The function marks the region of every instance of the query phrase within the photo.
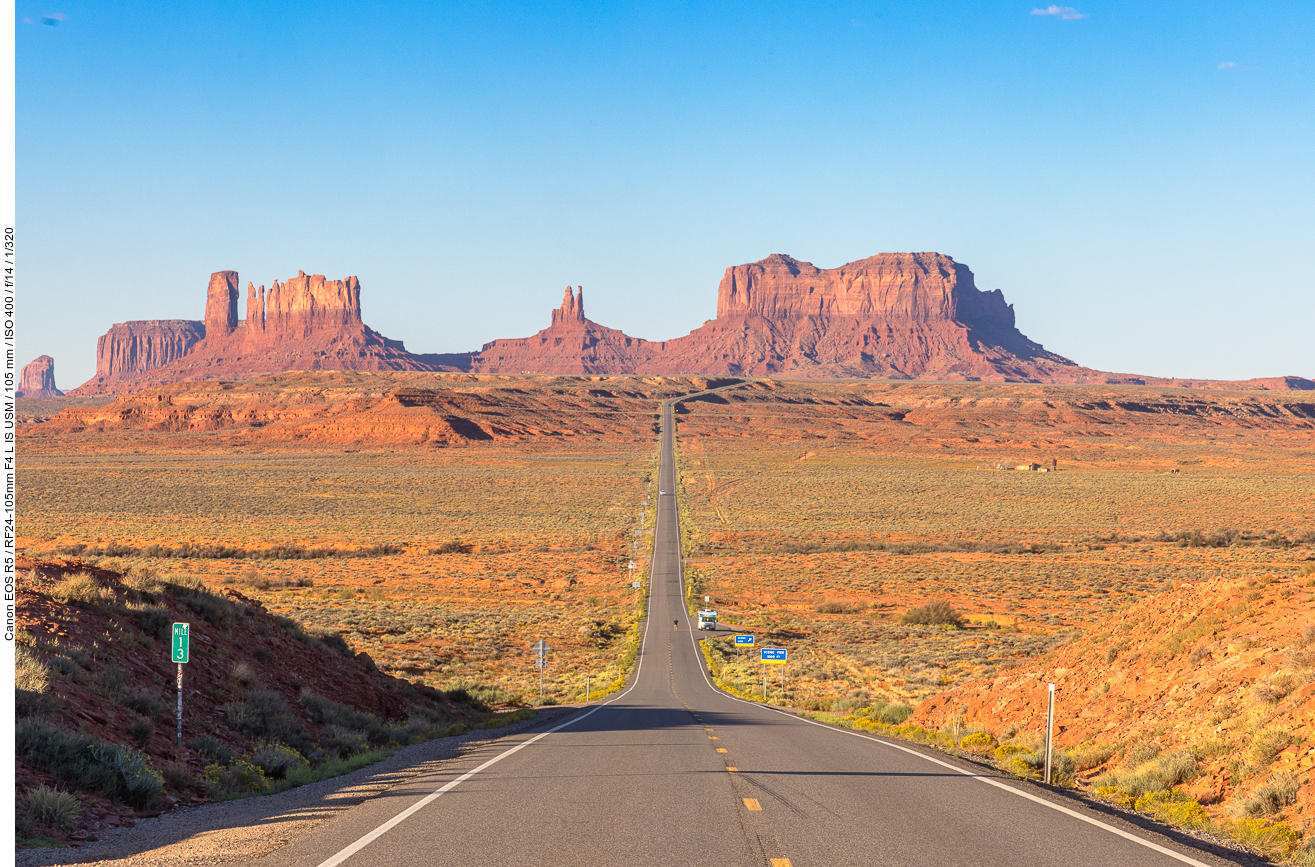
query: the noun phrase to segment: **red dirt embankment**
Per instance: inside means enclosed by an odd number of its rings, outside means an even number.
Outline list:
[[[1055,742],[1061,746],[1106,745],[1118,748],[1142,742],[1154,743],[1164,750],[1190,750],[1200,758],[1200,772],[1185,790],[1220,816],[1277,777],[1296,779],[1296,798],[1271,816],[1306,834],[1315,829],[1315,637],[1314,578],[1265,578],[1250,582],[1210,579],[1187,583],[1130,606],[1078,641],[994,677],[970,682],[921,703],[911,721],[934,728],[958,716],[964,724],[1000,735],[1008,730],[1044,732],[1047,684],[1057,684]]]
[[[384,725],[407,726],[407,716],[422,708],[429,731],[482,717],[476,706],[380,673],[366,654],[353,655],[339,635],[309,635],[289,619],[268,614],[261,604],[233,590],[211,591],[198,584],[171,584],[140,572],[126,576],[76,560],[36,560],[20,556],[17,600],[19,727],[37,731],[17,738],[17,797],[43,785],[74,793],[82,807],[76,821],[59,829],[36,821],[33,836],[76,841],[95,838],[95,831],[209,798],[202,770],[226,750],[237,758],[263,742],[295,740],[312,761],[362,751],[325,742],[343,733],[299,699],[307,692],[327,698]],[[97,776],[49,744],[62,740],[103,741],[137,750],[146,759],[135,780],[161,772],[164,786],[144,796],[120,798],[104,773]],[[183,748],[175,745],[176,669],[169,652],[172,622],[191,623],[191,655],[184,673]],[[282,732],[257,732],[261,720],[237,719],[238,705],[255,698],[274,713],[283,704]],[[35,737],[46,746],[29,746]]]

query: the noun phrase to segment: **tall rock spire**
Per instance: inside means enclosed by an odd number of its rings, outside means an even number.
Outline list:
[[[574,294],[572,287],[568,285],[565,291],[563,302],[560,307],[552,311],[552,322],[555,325],[559,323],[585,322],[583,306],[583,288],[578,286],[578,294]]]
[[[208,285],[205,319],[206,337],[211,338],[221,337],[233,332],[238,326],[238,302],[239,288],[238,273],[234,271],[220,271],[212,274]]]

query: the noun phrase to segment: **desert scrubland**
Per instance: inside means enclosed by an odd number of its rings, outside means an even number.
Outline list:
[[[1293,849],[1309,813],[1311,663],[1307,649],[1315,523],[1311,486],[1315,402],[1300,392],[1220,392],[1129,386],[755,380],[683,403],[677,417],[681,507],[692,605],[708,595],[723,619],[791,652],[783,695],[774,670],[767,697],[856,726],[904,724],[907,734],[961,750],[962,740],[1027,776],[1039,733],[1037,688],[1061,682],[1060,741],[1071,781],[1128,801],[1172,787],[1128,783],[1138,764],[1192,761],[1179,782],[1216,822],[1252,822],[1252,844],[1275,855]],[[23,430],[21,550],[64,571],[85,567],[231,590],[315,635],[339,635],[386,673],[423,688],[468,689],[494,705],[538,701],[538,679],[528,647],[541,636],[554,647],[544,684],[550,702],[580,699],[585,685],[610,687],[628,665],[638,610],[628,562],[644,573],[644,530],[651,525],[659,401],[729,381],[664,377],[526,377],[412,373],[290,373],[248,382],[173,384],[104,402],[31,401]],[[726,686],[757,695],[762,670],[717,639],[708,643],[712,667]],[[958,622],[908,622],[939,603],[958,612]]]
[[[854,383],[758,383],[687,403],[679,421],[683,509],[694,600],[709,595],[723,618],[791,651],[783,697],[777,669],[768,670],[767,699],[817,711],[828,721],[920,739],[980,757],[1025,777],[1039,774],[1047,683],[1058,684],[1057,739],[1061,782],[1188,829],[1232,838],[1275,858],[1294,853],[1311,819],[1315,749],[1315,499],[1312,495],[1312,402],[1298,395],[1233,394],[1127,387]],[[710,663],[722,684],[757,698],[763,669],[723,641],[710,641]],[[936,617],[935,604],[944,602],[959,618]]]

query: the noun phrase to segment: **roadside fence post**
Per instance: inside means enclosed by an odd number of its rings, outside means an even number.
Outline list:
[[[1048,688],[1048,702],[1045,769],[1045,782],[1048,786],[1052,780],[1052,765],[1054,718],[1055,690],[1055,684],[1051,683]]]

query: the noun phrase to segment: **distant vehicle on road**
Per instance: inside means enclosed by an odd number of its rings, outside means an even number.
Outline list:
[[[664,490],[660,490],[660,495],[665,495],[667,492]]]
[[[717,611],[710,609],[698,610],[698,623],[697,628],[700,630],[715,630],[717,626]]]

